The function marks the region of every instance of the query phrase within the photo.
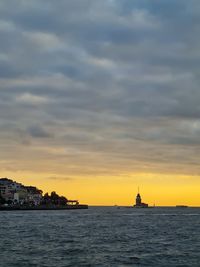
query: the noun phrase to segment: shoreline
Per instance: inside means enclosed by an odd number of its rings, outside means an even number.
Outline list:
[[[0,211],[12,211],[19,210],[23,211],[30,210],[67,210],[84,209],[88,209],[88,205],[82,204],[77,204],[79,205],[74,205],[58,206],[43,206],[45,205],[37,206],[0,206]]]

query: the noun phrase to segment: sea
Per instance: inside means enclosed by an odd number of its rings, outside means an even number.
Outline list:
[[[123,267],[127,266],[168,267],[176,266],[183,267],[200,267],[200,208],[157,208],[141,209],[113,206],[115,207],[90,207],[86,210],[15,211],[0,211],[0,267],[65,267],[70,266],[75,267],[84,266],[105,267],[110,266]]]

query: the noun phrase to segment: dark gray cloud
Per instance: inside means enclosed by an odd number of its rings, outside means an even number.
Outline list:
[[[42,127],[38,125],[31,125],[33,126],[29,127],[28,132],[32,137],[39,138],[48,138],[52,136],[50,132],[46,130]]]
[[[58,167],[68,173],[111,173],[116,168],[115,174],[121,171],[139,170],[163,172],[170,170],[188,173],[194,169],[196,173],[200,172],[197,162],[200,140],[199,130],[200,106],[199,74],[200,60],[200,10],[198,1],[159,1],[95,0],[53,1],[33,0],[27,1],[16,0],[0,2],[0,125],[0,138],[5,144],[6,153],[0,158],[12,161],[16,169],[31,168],[36,169],[37,161],[52,161],[51,169],[55,172]],[[15,159],[15,154],[23,149],[23,159]],[[24,159],[26,167],[21,163]]]

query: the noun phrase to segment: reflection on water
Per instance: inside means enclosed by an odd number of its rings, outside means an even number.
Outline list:
[[[70,266],[76,267],[81,266],[151,266],[155,267],[160,266],[190,266],[195,267],[200,266],[200,233],[199,229],[200,221],[200,209],[196,208],[179,209],[173,208],[137,209],[133,209],[110,207],[92,207],[87,210],[61,211],[24,211],[0,212],[0,267],[31,266],[36,266],[40,267],[47,266],[65,267]]]

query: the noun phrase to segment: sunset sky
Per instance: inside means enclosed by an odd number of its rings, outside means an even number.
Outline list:
[[[92,205],[134,205],[138,185],[144,202],[159,205],[170,205],[183,204],[195,206],[200,205],[200,0],[58,0],[7,0],[0,2],[0,162],[0,177],[7,177],[28,185],[35,185],[45,191],[55,191],[72,199],[79,199],[81,203]]]

